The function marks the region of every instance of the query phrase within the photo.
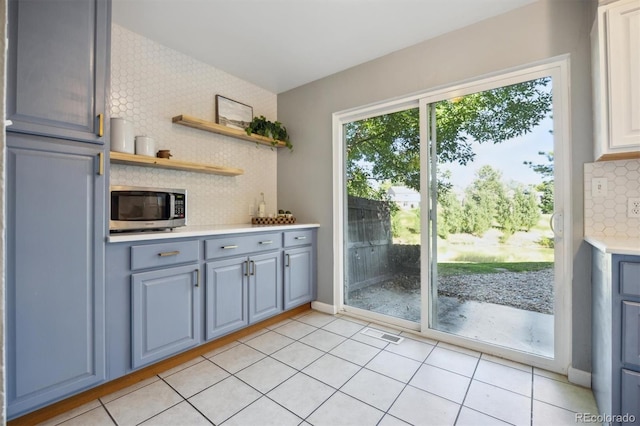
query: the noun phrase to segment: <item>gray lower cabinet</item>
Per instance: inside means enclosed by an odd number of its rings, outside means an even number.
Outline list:
[[[111,0],[8,0],[8,11],[7,118],[13,122],[6,130],[100,144],[105,143],[106,97],[109,68],[109,45]]]
[[[601,415],[613,416],[611,424],[616,425],[623,423],[625,418],[616,416],[634,415],[636,420],[640,419],[640,256],[612,255],[593,248],[592,273],[593,328],[592,337],[593,346],[592,359],[592,387]]]
[[[200,343],[200,307],[199,270],[197,264],[189,265],[132,274],[131,279],[132,299],[132,367],[138,368],[194,346]]]
[[[315,279],[316,273],[315,269],[316,265],[315,258],[315,230],[301,230],[299,231],[288,231],[284,233],[284,309],[287,310],[311,301],[315,299],[316,284]]]
[[[105,177],[99,174],[98,154],[102,151],[94,146],[54,140],[33,135],[7,133],[7,196],[6,347],[6,398],[8,418],[13,418],[98,384],[105,379],[105,297],[104,293]]]
[[[214,261],[206,263],[206,340],[212,339],[229,333],[282,312],[283,308],[282,298],[281,255],[280,251],[272,251],[266,253]]]

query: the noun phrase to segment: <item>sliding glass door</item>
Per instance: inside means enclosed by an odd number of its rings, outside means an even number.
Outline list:
[[[566,88],[563,83],[566,63],[560,62],[404,100],[374,109],[345,115],[340,122],[344,177],[341,189],[343,200],[343,275],[341,308],[351,313],[416,330],[429,337],[438,338],[522,360],[540,359],[539,365],[556,367],[566,360],[568,311],[565,306],[570,280],[566,265],[571,254],[565,238],[567,185],[566,170]]]

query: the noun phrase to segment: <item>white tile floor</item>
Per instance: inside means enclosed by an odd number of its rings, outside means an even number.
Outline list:
[[[562,376],[520,364],[407,334],[398,346],[359,333],[368,325],[352,319],[310,311],[262,330],[135,385],[99,399],[44,423],[48,425],[236,425],[240,426],[287,425],[474,425],[575,425],[575,413],[597,413],[592,391],[571,384]]]

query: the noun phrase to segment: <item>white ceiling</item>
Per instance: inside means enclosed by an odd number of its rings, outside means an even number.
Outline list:
[[[115,23],[275,93],[280,93],[304,84],[431,38],[528,4],[538,0],[113,0],[113,19]]]

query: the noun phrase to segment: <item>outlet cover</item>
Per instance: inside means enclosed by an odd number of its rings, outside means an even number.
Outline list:
[[[640,218],[640,198],[629,198],[628,201],[628,217],[631,218]]]
[[[592,196],[595,197],[603,197],[607,195],[607,178],[593,178],[592,181]]]

